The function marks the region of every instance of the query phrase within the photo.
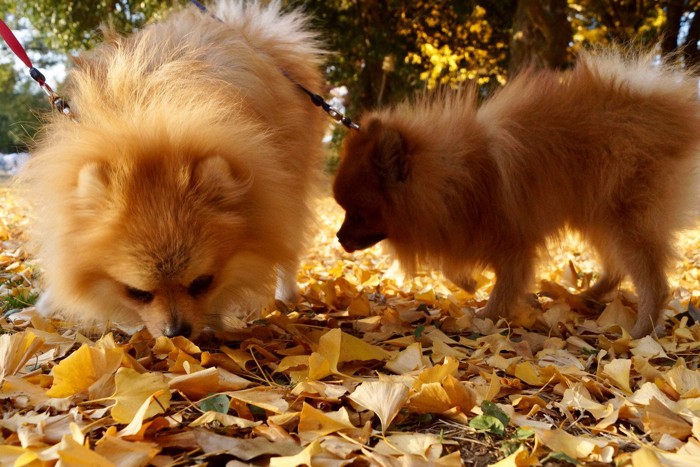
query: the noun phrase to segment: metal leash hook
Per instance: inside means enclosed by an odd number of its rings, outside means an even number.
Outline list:
[[[32,66],[29,71],[32,78],[39,84],[41,88],[48,97],[52,107],[73,120],[76,121],[68,103],[47,84],[44,76],[38,69]]]
[[[354,130],[359,130],[360,126],[352,121],[351,119],[340,112],[323,99],[323,97],[310,91],[284,73],[286,77],[291,80],[304,92],[309,96],[313,104],[321,108],[332,118],[337,122],[342,124],[347,127]]]

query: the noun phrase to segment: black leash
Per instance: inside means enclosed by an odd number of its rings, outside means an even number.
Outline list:
[[[37,69],[33,66],[24,49],[8,26],[0,18],[0,34],[14,53],[29,69],[30,75],[41,87],[48,97],[52,107],[73,120],[76,121],[67,102],[52,89],[46,82],[44,75]],[[309,97],[312,103],[323,110],[332,118],[337,122],[351,129],[356,130],[360,129],[359,125],[355,123],[348,117],[333,107],[318,94],[314,93],[293,78],[285,70],[280,69],[281,73],[290,81]],[[189,0],[204,13],[209,13],[207,8],[203,4],[196,0]],[[211,13],[212,17],[221,22],[223,21]]]
[[[308,95],[311,101],[315,106],[319,107],[337,122],[351,129],[356,130],[360,129],[359,125],[333,107],[318,94],[314,93],[293,78],[285,70],[280,69],[281,73],[290,81],[294,84],[303,92]],[[206,13],[218,21],[224,23],[221,19],[209,12],[205,5],[196,0],[190,0],[194,5],[204,13]]]

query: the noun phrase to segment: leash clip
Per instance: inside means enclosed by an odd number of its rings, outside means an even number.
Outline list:
[[[342,124],[347,127],[351,129],[358,130],[360,129],[359,125],[355,123],[348,117],[343,114],[336,109],[330,106],[326,107],[323,107],[327,114],[337,122]]]

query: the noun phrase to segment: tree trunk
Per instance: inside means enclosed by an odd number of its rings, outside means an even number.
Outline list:
[[[685,60],[685,66],[694,70],[696,74],[700,74],[700,52],[698,49],[698,43],[700,40],[700,6],[694,10],[694,16],[692,21],[689,26],[688,34],[683,46],[683,53]]]
[[[666,23],[663,30],[664,35],[663,35],[661,44],[662,52],[664,55],[672,53],[676,51],[678,46],[678,39],[684,8],[684,0],[669,0],[667,6],[666,19]]]
[[[567,16],[567,0],[518,0],[513,25],[513,34],[511,42],[511,57],[509,69],[512,74],[524,66],[529,66],[553,68],[564,68],[568,63],[568,46],[572,38],[573,31]]]

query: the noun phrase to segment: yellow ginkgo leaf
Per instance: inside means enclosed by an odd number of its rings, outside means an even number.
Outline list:
[[[660,467],[663,465],[652,449],[643,446],[633,453],[631,457],[632,461],[632,465],[636,466],[655,467]],[[695,458],[693,459],[687,459],[691,462],[686,465],[692,465],[698,460]],[[685,464],[679,463],[675,465],[683,465]]]
[[[540,443],[548,447],[551,451],[555,452],[559,451],[576,460],[583,460],[608,464],[612,462],[615,451],[609,440],[601,439],[597,439],[582,435],[576,436],[568,433],[562,429],[547,430],[532,426],[531,428],[535,433]]]
[[[40,338],[34,332],[20,332],[22,333],[0,335],[0,381],[4,380],[5,376],[14,375],[31,359],[44,343],[44,339]]]
[[[158,394],[144,414],[144,418],[149,418],[163,411],[169,407],[171,396],[165,377],[159,373],[140,373],[128,368],[120,368],[115,375],[115,393],[110,397],[116,401],[111,411],[112,418],[119,423],[126,424],[132,421],[136,413],[144,402],[152,396]]]
[[[651,336],[646,336],[641,339],[635,341],[631,343],[631,354],[637,356],[647,359],[660,358],[668,359],[668,356],[661,345]]]
[[[538,465],[539,461],[536,455],[530,455],[524,445],[521,445],[516,451],[496,463],[492,464],[492,467],[528,467],[534,465]]]
[[[147,398],[140,407],[139,407],[132,420],[127,426],[118,433],[118,437],[128,437],[138,435],[141,429],[144,424],[145,415],[150,408],[151,404],[156,397],[160,396],[160,393],[157,393],[152,396]]]
[[[440,383],[430,383],[421,385],[417,394],[409,401],[409,408],[412,412],[421,413],[441,413],[451,409],[453,405],[448,396],[445,390]]]
[[[663,377],[682,398],[700,397],[700,371],[688,369],[684,364],[677,364],[665,373]]]
[[[633,328],[637,318],[635,312],[630,308],[624,305],[618,297],[616,299],[609,303],[597,319],[596,322],[601,327],[607,327],[616,325],[628,331]]]
[[[284,398],[284,392],[274,389],[267,389],[262,387],[235,391],[225,392],[224,394],[248,404],[253,405],[267,411],[274,413],[281,413],[286,412],[289,408],[289,404]]]
[[[123,352],[120,348],[110,349],[101,349],[84,344],[79,349],[58,364],[53,370],[54,379],[52,387],[46,393],[48,397],[66,397],[86,391],[94,383],[104,376],[114,373],[121,365]]]
[[[630,385],[630,379],[631,359],[614,359],[609,363],[604,365],[603,368],[602,374],[608,378],[614,385],[628,394],[632,393]]]
[[[109,460],[118,466],[130,466],[149,465],[149,463],[160,451],[153,443],[149,443],[128,441],[111,435],[105,435],[103,438],[97,441],[94,451],[98,454]]]
[[[317,356],[312,355],[309,359],[309,377],[313,379],[320,379],[330,374],[342,374],[337,367],[340,362],[358,361],[379,360],[384,361],[390,359],[393,354],[376,346],[369,344],[363,340],[342,332],[340,329],[332,329],[321,336],[315,353]]]
[[[400,352],[392,359],[386,363],[385,367],[396,374],[403,374],[418,370],[424,367],[421,343],[416,342],[410,345],[405,349]]]
[[[114,467],[117,465],[89,448],[75,441],[72,436],[67,434],[63,438],[57,450],[59,461],[59,465],[73,466],[78,467],[82,466],[89,467]]]
[[[355,390],[349,397],[354,402],[375,413],[380,419],[382,426],[382,431],[384,433],[408,399],[409,388],[401,383],[389,381],[373,381],[371,382],[364,382],[359,386]]]
[[[427,461],[434,461],[440,458],[443,449],[444,441],[438,436],[433,434],[415,433],[397,433],[386,437],[378,442],[374,449],[376,453],[393,456],[400,454],[403,455],[415,455]]]
[[[275,372],[284,372],[299,367],[309,367],[309,355],[293,355],[291,356],[287,356],[282,359],[277,366]]]
[[[178,390],[185,394],[188,397],[192,399],[198,399],[203,397],[210,393],[217,392],[219,379],[217,368],[212,367],[205,370],[189,374],[179,375],[173,378],[169,382],[170,388]]]
[[[542,377],[540,374],[540,369],[531,362],[528,361],[518,363],[515,365],[514,376],[526,383],[532,386],[540,387],[547,383],[547,379]]]
[[[276,457],[271,458],[269,465],[271,467],[297,467],[301,465],[305,465],[310,466],[315,465],[312,461],[313,456],[323,452],[324,451],[320,444],[320,440],[315,440],[300,452],[294,456]]]
[[[435,382],[440,383],[449,375],[455,375],[459,366],[459,362],[452,357],[445,357],[443,364],[436,365],[421,372],[417,386],[421,383],[433,383]]]
[[[299,437],[303,444],[309,443],[328,434],[349,429],[354,429],[355,427],[351,422],[346,408],[344,407],[334,412],[324,412],[315,408],[304,402],[300,415],[298,427]]]
[[[331,363],[327,357],[317,352],[313,352],[308,358],[308,378],[312,380],[319,380],[336,372],[337,372],[337,358],[336,363],[331,369]]]
[[[594,418],[598,420],[609,415],[613,409],[612,404],[604,405],[596,401],[592,398],[590,393],[582,383],[575,383],[573,386],[565,390],[560,403],[567,408],[582,411],[588,411]]]

